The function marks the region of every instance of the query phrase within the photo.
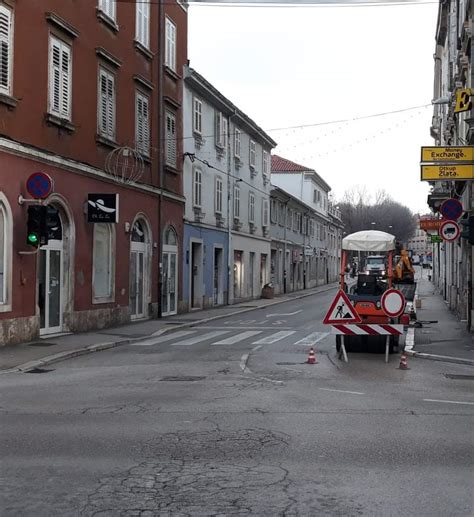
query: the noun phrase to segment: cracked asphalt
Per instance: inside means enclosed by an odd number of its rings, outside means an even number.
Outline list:
[[[231,345],[216,346],[211,340],[198,340],[215,325],[196,327],[187,338],[188,347],[169,341],[151,346],[130,345],[58,363],[39,374],[11,374],[0,376],[0,484],[0,512],[2,516],[275,516],[364,515],[387,516],[473,516],[473,369],[468,366],[411,359],[408,372],[397,369],[399,357],[394,355],[387,365],[380,354],[349,354],[350,363],[344,364],[335,359],[334,340],[320,323],[331,298],[331,292],[279,307],[274,316],[263,310],[252,312],[248,319],[231,318],[220,323],[230,338],[241,330],[287,328],[287,336],[271,344],[254,345],[265,333]],[[305,365],[308,348],[298,340],[307,332],[316,337],[317,366]],[[242,356],[249,355],[243,371]]]

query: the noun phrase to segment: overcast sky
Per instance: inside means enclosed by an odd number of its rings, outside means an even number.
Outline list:
[[[259,125],[278,143],[274,153],[316,170],[331,186],[336,199],[341,199],[345,191],[357,185],[364,185],[371,194],[382,189],[415,212],[427,212],[428,184],[420,181],[420,146],[433,144],[429,131],[432,114],[431,106],[354,121],[324,124],[330,122],[356,118],[431,104],[433,88],[433,59],[438,3],[424,3],[420,5],[300,7],[278,6],[216,6],[190,5],[188,52],[191,66],[195,69]],[[287,130],[274,130],[295,126]]]

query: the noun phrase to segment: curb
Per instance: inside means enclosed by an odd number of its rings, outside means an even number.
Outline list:
[[[90,345],[69,351],[62,352],[33,361],[27,362],[6,370],[0,371],[0,375],[10,373],[27,373],[34,369],[43,367],[51,364],[91,353],[109,349],[153,338],[172,331],[179,328],[185,328],[236,315],[257,310],[263,308],[307,297],[337,288],[337,286],[322,289],[316,292],[306,293],[285,299],[280,299],[254,307],[237,310],[235,312],[219,315],[181,324],[173,325],[158,330],[149,335],[112,342],[107,342]]]
[[[460,358],[449,356],[444,356],[432,354],[423,353],[412,350],[405,350],[405,353],[410,356],[418,358],[432,360],[437,361],[454,363],[467,365],[474,366],[474,361],[472,360]]]

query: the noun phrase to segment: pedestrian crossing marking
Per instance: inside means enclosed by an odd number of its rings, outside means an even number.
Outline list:
[[[225,334],[227,334],[231,331],[226,330],[224,331],[216,331],[210,332],[204,335],[191,337],[183,341],[180,341],[176,343],[172,343],[171,346],[190,346],[197,343],[215,338]]]
[[[270,344],[274,343],[291,335],[295,333],[297,331],[281,331],[261,339],[252,343],[253,345],[264,344]]]
[[[157,336],[151,339],[134,343],[131,343],[131,346],[151,346],[169,341],[192,334],[196,332],[196,330],[185,330],[179,331],[174,333],[163,336]]]
[[[320,341],[326,337],[331,333],[328,332],[314,332],[294,343],[296,345],[308,345],[315,344]]]
[[[231,345],[239,342],[244,340],[248,338],[263,333],[261,332],[263,331],[260,330],[256,331],[246,331],[235,335],[230,337],[223,340],[212,343],[212,345]]]

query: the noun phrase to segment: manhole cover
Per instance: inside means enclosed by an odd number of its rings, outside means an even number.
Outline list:
[[[52,369],[45,369],[39,368],[35,368],[31,370],[30,370],[27,372],[26,373],[38,374],[52,372],[50,371],[55,371]]]
[[[57,345],[56,344],[58,343],[47,342],[39,341],[41,342],[37,342],[29,343],[28,346],[46,347],[51,346]]]
[[[470,375],[454,374],[445,374],[445,377],[450,379],[463,380],[474,380],[474,375]]]
[[[177,381],[188,382],[204,380],[207,377],[201,376],[169,376],[161,379],[161,381]]]

